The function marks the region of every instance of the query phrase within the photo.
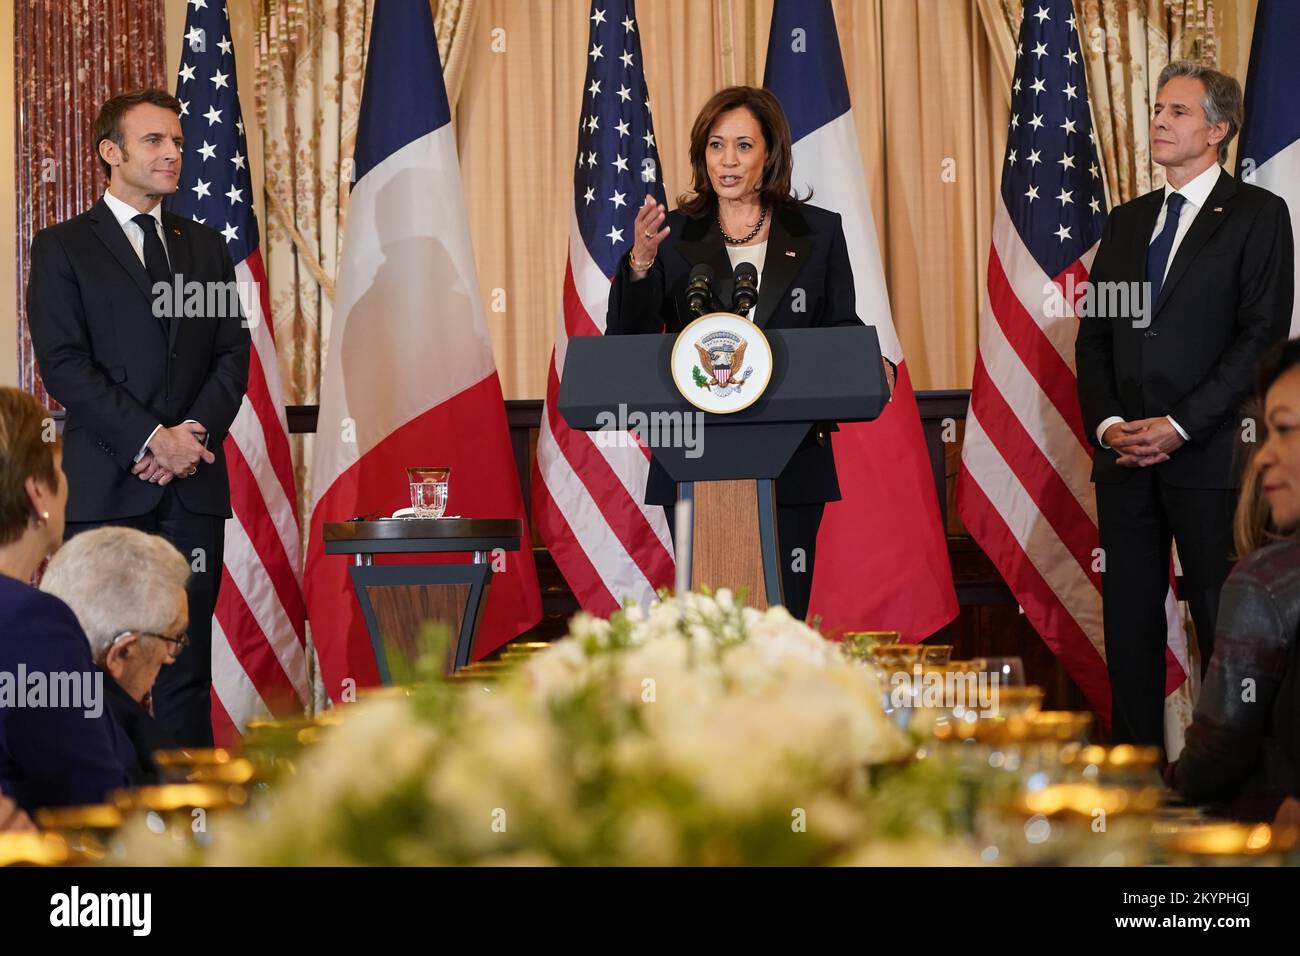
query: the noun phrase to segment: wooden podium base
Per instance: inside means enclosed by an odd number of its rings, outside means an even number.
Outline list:
[[[688,493],[693,502],[692,527],[691,588],[698,591],[703,585],[715,590],[725,587],[736,593],[747,591],[747,604],[760,610],[782,602],[775,523],[774,483],[769,480],[718,480],[683,484],[684,498]]]

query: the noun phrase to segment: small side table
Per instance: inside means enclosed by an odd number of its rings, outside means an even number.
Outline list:
[[[433,620],[448,625],[457,638],[451,664],[456,670],[469,664],[480,619],[492,579],[491,551],[518,551],[523,530],[519,519],[479,519],[475,518],[395,519],[325,523],[323,532],[326,554],[354,555],[350,573],[375,654],[381,680],[386,685],[392,683],[387,653],[396,651],[413,659],[418,652],[418,637],[423,623]],[[376,554],[413,554],[451,552],[472,554],[471,562],[379,565],[372,560]]]

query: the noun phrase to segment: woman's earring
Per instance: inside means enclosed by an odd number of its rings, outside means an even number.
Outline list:
[[[50,515],[48,511],[42,511],[37,523],[39,527],[45,527],[48,523]]]

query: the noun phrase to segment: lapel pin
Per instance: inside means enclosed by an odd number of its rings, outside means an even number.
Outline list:
[[[795,257],[796,255],[795,251],[791,250],[787,250],[785,254],[790,257]]]
[[[180,236],[182,231],[178,228],[174,227],[173,229],[174,233],[176,236]]]
[[[1216,207],[1212,210],[1216,213],[1221,213],[1224,211],[1224,207],[1220,206],[1221,207]]]

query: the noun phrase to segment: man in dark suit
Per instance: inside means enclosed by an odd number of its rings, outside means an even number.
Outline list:
[[[37,233],[32,246],[28,307],[32,341],[46,387],[66,408],[64,467],[69,481],[68,536],[104,524],[125,525],[166,537],[190,562],[191,649],[162,673],[154,692],[155,714],[180,745],[210,746],[211,622],[221,577],[225,519],[232,515],[222,443],[240,407],[247,384],[250,337],[239,308],[233,266],[219,232],[161,210],[162,200],[178,188],[181,166],[180,102],[163,91],[145,90],[114,97],[101,110],[94,133],[97,155],[110,181],[106,193],[88,212]]]
[[[1287,207],[1281,197],[1233,178],[1220,167],[1243,116],[1240,85],[1224,74],[1186,62],[1170,64],[1161,75],[1151,127],[1152,156],[1165,168],[1168,185],[1112,210],[1090,273],[1095,302],[1107,299],[1107,289],[1149,289],[1145,307],[1117,315],[1092,314],[1081,319],[1076,349],[1079,394],[1086,432],[1096,444],[1093,467],[1102,550],[1105,644],[1112,691],[1112,731],[1114,741],[1162,745],[1166,628],[1164,600],[1168,584],[1171,539],[1177,542],[1183,577],[1182,597],[1190,603],[1202,669],[1210,660],[1220,589],[1232,565],[1232,523],[1241,457],[1255,431],[1239,412],[1251,390],[1259,356],[1287,335],[1294,283],[1291,227]]]

